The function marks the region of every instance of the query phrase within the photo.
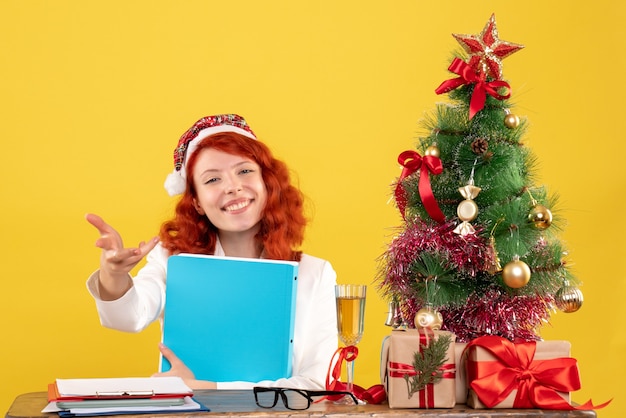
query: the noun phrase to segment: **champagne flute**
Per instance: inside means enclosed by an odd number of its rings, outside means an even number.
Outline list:
[[[366,293],[366,285],[348,284],[340,284],[335,287],[336,304],[337,314],[337,325],[339,338],[345,346],[356,346],[360,341],[363,336]],[[354,360],[346,362],[347,380],[347,384],[346,391],[353,393],[354,365]]]

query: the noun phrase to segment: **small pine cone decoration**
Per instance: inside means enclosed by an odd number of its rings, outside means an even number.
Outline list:
[[[483,154],[487,151],[488,147],[488,143],[486,139],[482,138],[477,138],[470,145],[472,152],[478,155],[482,155]]]

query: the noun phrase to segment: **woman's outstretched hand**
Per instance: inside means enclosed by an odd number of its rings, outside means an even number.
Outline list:
[[[86,214],[86,220],[100,232],[100,236],[94,245],[102,249],[100,264],[99,282],[100,286],[100,297],[104,300],[114,300],[124,295],[132,285],[132,281],[129,274],[132,269],[157,245],[158,241],[157,237],[152,238],[149,242],[140,242],[137,248],[124,248],[123,241],[119,233],[109,225],[100,217],[94,214]]]

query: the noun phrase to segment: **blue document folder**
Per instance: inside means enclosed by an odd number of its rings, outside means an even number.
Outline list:
[[[181,254],[170,257],[168,263],[165,306],[163,326],[163,341],[194,373],[197,379],[221,382],[274,380],[291,376],[298,262]],[[172,367],[162,356],[159,369],[166,371]]]

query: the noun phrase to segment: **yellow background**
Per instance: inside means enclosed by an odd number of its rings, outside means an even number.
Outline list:
[[[583,388],[572,396],[578,402],[616,400],[598,415],[618,417],[626,406],[624,388],[626,335],[624,331],[626,190],[624,130],[625,8],[619,1],[603,0],[574,4],[533,0],[524,2],[394,0],[390,1],[155,1],[3,0],[0,4],[0,169],[2,204],[0,220],[0,332],[0,410],[6,411],[16,395],[43,389],[56,378],[150,375],[157,367],[158,324],[137,335],[102,329],[83,282],[98,265],[99,252],[94,246],[97,233],[82,217],[95,211],[121,231],[129,246],[153,236],[174,205],[161,186],[172,166],[171,153],[179,137],[199,116],[232,111],[244,116],[261,139],[289,164],[310,201],[312,220],[304,250],[332,261],[341,282],[369,283],[365,333],[356,367],[356,383],[367,386],[377,383],[380,343],[389,330],[383,325],[387,311],[373,284],[376,262],[401,220],[389,199],[393,180],[400,174],[396,155],[414,146],[420,118],[441,99],[433,90],[451,75],[446,70],[457,44],[450,33],[477,34],[495,11],[501,39],[526,45],[525,49],[504,60],[504,73],[512,88],[516,114],[529,118],[530,130],[524,139],[539,158],[538,182],[561,195],[559,214],[568,221],[562,236],[570,251],[576,274],[584,281],[585,306],[576,314],[557,314],[543,332],[545,339],[570,339],[581,370]]]

